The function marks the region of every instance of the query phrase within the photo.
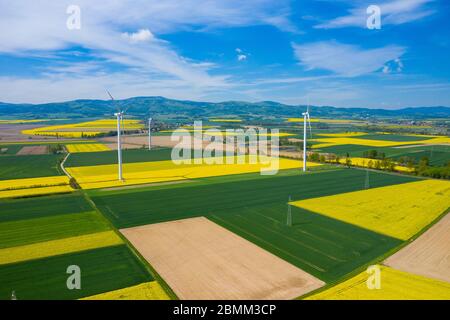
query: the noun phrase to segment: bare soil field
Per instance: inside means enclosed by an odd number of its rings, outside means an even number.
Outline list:
[[[34,155],[47,154],[48,152],[48,146],[44,145],[40,145],[42,146],[25,146],[20,149],[17,153],[17,155]]]
[[[419,147],[437,146],[450,146],[449,144],[445,144],[446,143],[442,144],[424,144],[408,145],[392,147],[398,149],[403,149]]]
[[[393,268],[411,273],[449,282],[450,284],[450,214],[448,214],[418,238],[406,247],[387,259],[384,264]]]
[[[279,156],[284,157],[296,159],[301,159],[303,158],[303,154],[302,152],[294,151],[281,151],[280,149],[279,154]]]
[[[183,143],[183,140],[177,141],[171,141],[171,136],[152,136],[152,146],[167,147],[173,148],[178,145],[179,147],[193,149],[200,145],[204,150],[209,144],[209,149],[219,145],[216,143],[212,143],[208,141],[203,141],[196,139],[192,139],[192,143]],[[142,146],[148,147],[148,136],[135,136],[131,135],[129,136],[124,136],[122,141],[124,149],[142,148]],[[117,148],[116,143],[118,137],[105,137],[98,140],[107,144],[107,146],[114,150],[118,149]],[[227,152],[227,150],[231,151],[234,149],[229,147],[228,146],[228,150],[224,144],[222,149]]]
[[[325,284],[311,275],[203,217],[199,217],[135,227],[121,230],[124,235],[165,280],[178,296],[182,299],[292,299],[323,286]]]
[[[131,135],[127,136],[125,135],[122,140],[124,145],[131,147],[132,146],[136,146],[136,148],[140,148],[144,145],[148,147],[148,136],[144,135]],[[172,147],[178,143],[171,141],[170,136],[152,136],[152,145],[157,146],[168,147]],[[111,137],[105,137],[98,140],[106,143],[115,144],[118,138],[113,136]]]
[[[43,140],[55,140],[55,137],[47,137],[27,135],[23,135],[20,131],[30,129],[41,127],[43,125],[39,125],[7,124],[0,124],[0,142],[28,141]]]

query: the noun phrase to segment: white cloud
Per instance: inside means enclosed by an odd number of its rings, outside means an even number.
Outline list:
[[[382,72],[386,74],[393,73],[400,73],[403,71],[404,65],[400,58],[397,58],[392,61],[390,61],[383,66]]]
[[[131,42],[135,42],[148,41],[154,39],[154,35],[147,29],[142,29],[137,32],[133,33],[122,33],[123,37],[131,41]]]
[[[66,21],[69,16],[66,12],[67,7],[72,4],[73,0],[44,0],[38,1],[28,0],[0,1],[0,30],[12,30],[0,33],[0,53],[21,56],[38,56],[52,59],[51,63],[56,63],[60,60],[69,63],[74,61],[72,56],[63,56],[62,51],[81,47],[86,59],[102,60],[103,64],[133,71],[125,74],[145,82],[133,72],[150,74],[162,78],[180,81],[194,92],[229,86],[229,77],[225,75],[211,74],[210,70],[216,66],[208,61],[194,61],[179,54],[171,44],[160,39],[160,35],[186,30],[205,31],[212,29],[256,25],[271,25],[284,30],[293,29],[288,18],[290,12],[288,0],[282,0],[275,2],[268,0],[250,0],[243,2],[239,0],[220,1],[204,0],[131,0],[111,1],[106,5],[100,2],[87,0],[77,0],[76,4],[81,8],[81,30],[67,30]],[[85,68],[79,65],[70,66],[66,65],[64,70],[56,68],[49,68],[48,73],[67,73],[70,69]],[[41,83],[63,91],[65,86],[52,86],[52,79]],[[59,95],[51,90],[45,90],[50,94]],[[26,78],[24,84],[31,83]],[[28,100],[24,94],[23,100]]]
[[[239,62],[247,60],[247,59],[250,54],[246,53],[241,49],[240,48],[236,48],[235,50],[237,54],[237,59]]]
[[[293,43],[294,52],[296,57],[303,66],[308,70],[318,69],[321,70],[327,70],[341,76],[352,77],[363,75],[376,71],[382,68],[386,62],[397,59],[405,52],[405,48],[393,45],[374,49],[363,49],[354,45],[344,44],[334,41],[319,42],[299,45]]]
[[[325,80],[336,78],[338,77],[334,75],[328,75],[324,76],[320,76],[298,77],[275,77],[258,79],[250,83],[256,85],[278,84],[292,84],[304,82],[320,81]]]
[[[375,4],[379,6],[381,10],[381,25],[398,25],[419,20],[435,13],[435,10],[427,8],[427,4],[434,2],[434,0],[383,0],[378,3],[373,3],[373,1],[368,1],[358,2],[359,6],[350,9],[348,15],[342,16],[319,24],[314,27],[327,29],[331,28],[356,27],[366,28],[366,21],[368,17],[366,10],[369,5]],[[347,1],[354,6],[355,1]]]
[[[241,54],[240,53],[237,57],[238,61],[243,61],[247,59],[247,55]]]

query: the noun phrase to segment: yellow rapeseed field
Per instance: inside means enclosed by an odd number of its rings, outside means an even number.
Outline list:
[[[407,142],[390,141],[384,140],[376,140],[364,139],[348,137],[333,137],[331,138],[327,138],[313,139],[313,141],[320,143],[312,146],[313,148],[317,148],[324,147],[320,145],[322,144],[341,145],[360,145],[378,147],[387,147],[400,145],[409,143]]]
[[[429,144],[450,144],[450,137],[442,136],[434,136],[436,137],[427,140],[407,141],[398,141],[376,140],[364,139],[349,137],[339,137],[325,138],[313,139],[312,141],[318,142],[318,144],[313,145],[312,148],[322,148],[330,146],[341,145],[360,145],[376,147],[391,147],[403,145]]]
[[[400,271],[384,266],[380,266],[380,289],[369,289],[367,283],[368,278],[370,275],[365,271],[348,280],[341,283],[329,289],[306,298],[306,300],[450,300],[450,284],[445,282],[424,277]]]
[[[256,132],[255,136],[275,137],[285,137],[292,136],[295,134],[287,133],[270,133],[272,132],[264,133],[259,133],[256,131],[254,132]],[[223,131],[221,132],[223,136],[233,136],[246,135],[246,133],[234,132],[229,132]],[[217,135],[217,133],[215,132],[210,132],[206,131],[202,133],[205,135]]]
[[[67,176],[51,176],[49,177],[30,178],[22,179],[0,180],[0,191],[22,189],[43,187],[54,186],[69,185],[69,180]]]
[[[356,123],[360,123],[364,122],[360,120],[342,119],[333,119],[315,118],[310,119],[311,123],[320,123],[318,122],[324,123],[337,124]],[[290,122],[299,122],[303,123],[305,119],[301,118],[289,118],[285,121]]]
[[[317,136],[332,137],[338,138],[343,137],[351,137],[367,135],[367,133],[365,132],[343,132],[341,133],[331,133],[317,134]]]
[[[369,164],[370,160],[372,164],[372,168],[376,168],[375,167],[378,162],[381,163],[382,161],[377,159],[373,159],[354,157],[349,158],[351,161],[351,165],[362,167],[369,167]],[[396,170],[394,171],[405,172],[413,172],[415,168],[410,168],[398,165],[396,165],[394,169]],[[342,158],[338,161],[342,164],[346,164],[346,158]]]
[[[72,125],[75,128],[83,128],[106,129],[116,129],[117,127],[117,120],[115,119],[103,119],[99,120],[92,121],[86,122],[84,122]],[[122,123],[123,123],[124,127],[129,130],[134,129],[140,129],[144,127],[144,125],[139,121],[141,120],[128,119],[124,119]]]
[[[51,194],[66,193],[74,191],[69,185],[64,185],[62,186],[57,186],[45,187],[33,188],[13,190],[0,191],[0,198],[16,198],[32,196],[38,196]]]
[[[0,198],[8,198],[29,196],[33,196],[58,193],[64,193],[74,191],[69,185],[69,180],[67,176],[53,176],[51,177],[47,177],[23,179],[3,180],[0,181]]]
[[[285,137],[292,136],[295,134],[287,133],[280,132],[278,133],[271,133],[264,134],[262,133],[257,135],[259,136],[276,137]]]
[[[333,143],[318,143],[320,144],[315,144],[311,146],[313,150],[314,149],[319,149],[329,147],[337,145]]]
[[[437,136],[431,139],[418,141],[418,143],[423,144],[450,144],[450,137],[446,136]]]
[[[114,231],[107,231],[96,233],[61,239],[43,242],[27,245],[8,248],[0,249],[0,264],[6,264],[29,260],[76,252],[97,248],[118,245],[124,242],[122,240]]]
[[[171,160],[163,161],[132,163],[123,164],[123,172],[125,181],[121,182],[117,181],[117,165],[109,165],[89,166],[68,168],[69,173],[74,177],[83,189],[115,187],[138,184],[143,184],[209,177],[258,172],[261,170],[269,170],[278,163],[275,158],[263,157],[261,162],[252,164],[248,162],[241,164],[237,162],[244,159],[240,156],[238,157],[229,157],[231,164],[226,164],[226,160],[221,164],[208,164],[204,163],[196,164],[184,164],[176,165]],[[283,169],[300,168],[302,163],[298,160],[279,158],[279,170]],[[209,158],[205,161],[211,161],[219,158]],[[310,163],[309,166],[316,166],[321,164]]]
[[[427,180],[420,181],[364,190],[292,202],[293,205],[330,217],[399,239],[406,240],[410,238],[430,223],[450,207],[450,181]]]
[[[130,287],[100,294],[80,299],[83,300],[170,300],[170,298],[165,292],[161,286],[155,280],[150,282],[144,283]]]
[[[91,144],[70,144],[66,145],[67,151],[71,153],[88,152],[110,151],[111,149],[106,146],[106,145],[98,143],[93,143]]]
[[[54,136],[70,138],[90,137],[94,137],[104,132],[116,130],[116,120],[112,119],[102,119],[100,120],[92,121],[70,124],[41,127],[22,131],[22,134],[42,136]],[[139,120],[123,120],[124,130],[136,130],[144,127]]]

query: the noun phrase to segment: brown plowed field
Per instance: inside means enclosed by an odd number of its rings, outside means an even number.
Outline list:
[[[136,227],[120,230],[125,236],[171,287],[180,299],[292,299],[320,287],[325,284],[311,275],[203,217],[199,217]]]

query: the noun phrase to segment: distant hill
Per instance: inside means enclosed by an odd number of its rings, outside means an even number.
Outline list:
[[[238,116],[250,118],[285,117],[299,117],[306,108],[304,105],[288,105],[270,101],[265,101],[253,103],[238,101],[230,101],[217,103],[175,100],[157,96],[155,97],[135,97],[127,99],[114,101],[106,100],[77,100],[64,102],[40,104],[22,104],[0,103],[0,117],[10,116],[17,117],[48,117],[52,116],[81,117],[91,117],[110,116],[115,112],[116,108],[127,109],[129,115],[141,116],[151,114],[160,116],[169,116],[173,118],[193,118],[227,116]],[[414,107],[395,110],[359,108],[340,108],[329,106],[311,106],[312,114],[316,117],[348,118],[363,119],[375,117],[393,117],[413,119],[434,118],[450,118],[450,108],[442,106],[424,107]]]

